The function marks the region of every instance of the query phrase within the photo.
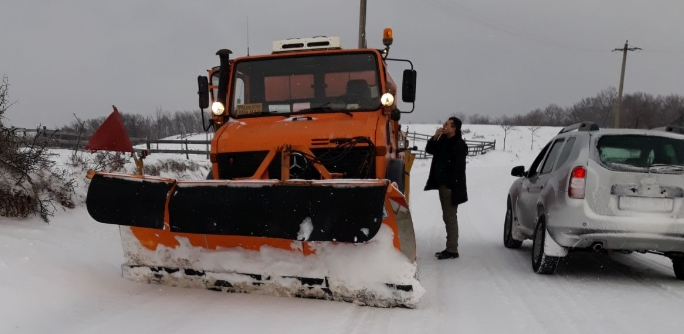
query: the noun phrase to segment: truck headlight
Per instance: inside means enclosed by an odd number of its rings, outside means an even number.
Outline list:
[[[387,107],[392,106],[394,102],[394,98],[392,94],[388,93],[386,93],[381,96],[381,101],[382,105]]]
[[[211,107],[212,113],[217,116],[223,114],[223,113],[225,109],[224,105],[220,102],[214,102]]]

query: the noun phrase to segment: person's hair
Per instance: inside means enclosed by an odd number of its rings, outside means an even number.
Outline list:
[[[456,130],[460,132],[461,130],[462,125],[462,121],[459,118],[455,117],[452,116],[451,118],[450,116],[448,120],[451,121],[452,125],[456,128]]]

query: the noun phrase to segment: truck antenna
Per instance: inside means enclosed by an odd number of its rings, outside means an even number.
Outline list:
[[[247,56],[249,56],[249,18],[247,15]]]

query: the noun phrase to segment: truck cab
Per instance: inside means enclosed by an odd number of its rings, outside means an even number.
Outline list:
[[[401,112],[397,106],[398,87],[388,71],[388,60],[402,61],[411,64],[411,68],[403,71],[402,100],[412,104],[415,100],[416,73],[410,61],[387,58],[392,40],[392,29],[385,29],[383,41],[386,49],[343,49],[338,37],[319,37],[283,40],[273,42],[272,54],[255,55],[229,59],[230,51],[225,49],[217,52],[222,64],[208,71],[208,78],[200,75],[200,107],[208,107],[211,101],[212,122],[215,133],[211,145],[212,178],[217,179],[351,179],[391,179],[403,193],[407,181],[405,174],[408,142],[402,132],[399,122]],[[288,161],[283,160],[283,150],[288,150]]]

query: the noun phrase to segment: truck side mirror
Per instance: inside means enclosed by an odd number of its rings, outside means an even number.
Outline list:
[[[403,71],[402,90],[402,100],[408,103],[415,102],[416,88],[416,79],[417,71],[407,69]]]
[[[199,104],[199,108],[201,109],[205,109],[209,107],[210,98],[209,97],[209,87],[208,78],[205,76],[198,76],[198,86]]]

